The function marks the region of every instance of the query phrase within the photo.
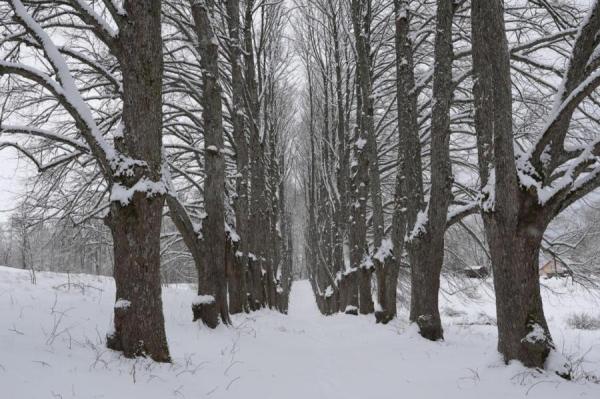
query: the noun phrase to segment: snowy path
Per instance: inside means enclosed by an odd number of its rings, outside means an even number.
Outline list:
[[[234,316],[234,328],[221,327],[212,331],[191,322],[190,303],[195,294],[188,286],[170,287],[164,290],[164,304],[169,342],[174,362],[170,365],[158,365],[143,359],[134,360],[124,359],[104,347],[103,337],[110,324],[114,291],[112,279],[80,275],[70,277],[70,286],[65,274],[38,273],[38,285],[32,286],[26,272],[0,267],[0,399],[93,398],[119,399],[212,398],[276,399],[431,398],[489,399],[500,398],[553,398],[600,397],[600,384],[568,383],[550,374],[527,371],[518,365],[503,366],[495,350],[495,326],[464,326],[464,321],[480,319],[483,313],[493,313],[493,303],[484,294],[480,303],[468,305],[444,302],[442,309],[451,306],[463,316],[444,316],[447,341],[435,343],[424,341],[402,322],[406,315],[388,326],[375,325],[371,317],[337,315],[325,318],[318,313],[309,283],[303,281],[294,283],[288,316],[269,311]],[[600,375],[600,333],[564,329],[564,314],[572,305],[595,313],[598,305],[578,297],[579,303],[575,301],[551,307],[550,322],[559,346],[566,342],[565,350],[580,353],[590,350],[586,357],[585,369]]]
[[[310,284],[306,281],[298,281],[293,284],[290,296],[289,313],[291,315],[295,318],[304,318],[311,319],[318,318],[319,313]]]

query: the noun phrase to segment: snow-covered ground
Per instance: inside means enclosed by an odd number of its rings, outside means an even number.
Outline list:
[[[190,304],[197,294],[188,286],[172,286],[164,290],[164,306],[173,365],[158,365],[144,359],[125,359],[104,347],[104,335],[111,325],[114,290],[112,279],[89,276],[37,272],[37,285],[31,285],[29,272],[0,267],[0,398],[13,399],[76,398],[143,399],[188,398],[312,398],[486,398],[600,398],[600,385],[580,377],[585,374],[600,375],[600,331],[574,330],[567,326],[566,319],[574,311],[599,315],[600,307],[590,292],[558,281],[550,282],[552,290],[544,290],[546,311],[557,346],[577,363],[578,381],[568,382],[548,372],[538,373],[514,364],[505,367],[496,351],[496,331],[493,325],[494,306],[489,291],[480,287],[472,290],[479,300],[464,303],[457,295],[443,297],[441,304],[446,340],[438,343],[424,341],[404,322],[405,314],[388,326],[375,325],[372,317],[338,315],[327,318],[318,314],[308,282],[294,283],[288,317],[269,310],[233,317],[235,328],[221,327],[213,331],[191,322]]]

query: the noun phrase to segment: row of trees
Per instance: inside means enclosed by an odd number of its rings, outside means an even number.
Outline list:
[[[544,236],[550,222],[571,205],[600,185],[596,127],[598,110],[600,7],[595,1],[588,7],[562,2],[479,0],[463,1],[355,0],[345,1],[297,0],[297,36],[304,39],[297,45],[307,82],[303,103],[302,123],[309,135],[304,143],[303,168],[308,218],[306,254],[311,280],[321,312],[374,313],[377,321],[386,322],[395,317],[398,274],[401,267],[410,266],[410,320],[416,323],[422,336],[432,340],[444,338],[438,306],[441,268],[444,262],[446,230],[462,228],[480,244],[492,263],[499,336],[498,348],[506,361],[515,359],[530,367],[542,367],[554,346],[543,312],[538,277],[538,257],[542,247],[552,247]],[[485,237],[473,233],[473,219],[482,222]],[[376,294],[373,302],[372,280]]]
[[[1,148],[14,148],[34,163],[40,173],[27,196],[37,220],[67,219],[77,227],[102,219],[111,232],[116,290],[113,332],[107,336],[107,346],[130,356],[148,356],[157,361],[170,361],[161,302],[161,261],[167,256],[191,258],[198,274],[198,296],[192,305],[193,317],[210,327],[229,322],[229,314],[269,307],[286,312],[291,280],[292,249],[290,219],[285,192],[290,166],[287,130],[293,116],[293,104],[287,96],[293,88],[287,80],[288,62],[282,33],[287,11],[283,4],[252,0],[160,1],[71,0],[65,1],[11,0],[0,2],[0,82],[2,86]],[[162,224],[166,214],[176,230]]]

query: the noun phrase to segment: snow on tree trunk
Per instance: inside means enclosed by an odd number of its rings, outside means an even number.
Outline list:
[[[505,29],[502,3],[497,0],[492,2],[479,0],[473,2],[472,11],[475,117],[478,142],[478,155],[482,189],[481,205],[486,234],[490,249],[496,298],[497,320],[499,339],[498,349],[506,361],[517,360],[530,367],[542,367],[553,345],[544,315],[540,294],[538,270],[538,255],[544,230],[550,219],[548,212],[539,203],[536,195],[518,186],[513,145],[512,118],[512,99],[509,55]]]
[[[146,193],[136,193],[128,205],[122,206],[118,203],[113,203],[108,221],[113,237],[114,247],[114,275],[116,287],[116,301],[114,311],[114,331],[107,336],[107,345],[110,349],[122,351],[126,357],[149,356],[154,360],[163,362],[170,361],[162,309],[160,270],[160,234],[164,197],[147,198]],[[119,306],[126,303],[130,306]]]
[[[246,275],[248,267],[248,252],[250,236],[248,231],[249,215],[248,211],[249,189],[248,185],[249,177],[248,145],[244,125],[243,103],[244,95],[244,86],[241,63],[240,9],[238,0],[227,0],[226,5],[228,16],[228,30],[230,38],[231,75],[232,97],[231,101],[232,109],[232,133],[236,149],[236,163],[238,174],[236,180],[236,196],[234,204],[236,219],[236,229],[240,239],[235,248],[235,259],[232,266],[229,291],[230,307],[230,313],[235,314],[248,309]]]
[[[121,350],[127,356],[147,355],[157,361],[171,361],[165,333],[162,307],[160,277],[160,233],[165,193],[134,190],[129,202],[113,197],[108,218],[108,224],[113,235],[114,255],[114,274],[117,291],[116,298],[130,300],[131,306],[124,308],[115,308],[114,326],[115,330],[109,337],[107,344],[110,348]],[[132,176],[117,176],[117,182],[113,184],[113,196],[116,188],[121,187],[131,190],[136,187],[141,188],[140,182],[147,181],[160,183],[162,178],[162,75],[163,71],[160,2],[155,2],[151,7],[137,2],[129,1],[124,4],[128,22],[121,25],[117,54],[121,65],[123,80],[123,136],[116,148],[128,156],[145,164],[135,169]]]
[[[450,109],[453,91],[452,70],[453,49],[452,40],[453,3],[446,0],[438,0],[436,12],[436,31],[434,47],[433,97],[431,129],[431,184],[429,194],[429,200],[423,213],[424,220],[417,219],[407,244],[411,265],[411,299],[410,320],[417,323],[422,336],[431,340],[443,339],[443,331],[439,314],[438,303],[440,276],[444,258],[444,237],[446,229],[448,209],[452,193],[452,174],[449,150],[450,128]]]
[[[212,25],[214,2],[210,0],[203,3],[193,3],[192,13],[198,38],[198,46],[201,54],[202,74],[202,102],[203,106],[202,119],[204,134],[205,177],[204,184],[204,205],[206,216],[202,222],[205,267],[203,275],[198,275],[198,295],[212,295],[215,301],[193,304],[194,320],[201,319],[205,325],[215,329],[219,318],[226,324],[230,324],[227,298],[226,259],[225,210],[224,198],[225,180],[225,170],[222,105],[221,98],[222,92],[219,80],[219,44]]]

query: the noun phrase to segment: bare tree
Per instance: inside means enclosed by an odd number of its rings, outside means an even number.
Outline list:
[[[42,88],[71,118],[74,137],[43,131],[44,120],[34,121],[34,127],[2,126],[2,130],[47,139],[60,145],[69,145],[72,150],[58,164],[67,162],[83,154],[89,154],[97,164],[109,188],[111,204],[106,221],[113,235],[115,265],[114,273],[117,290],[115,308],[115,331],[108,336],[107,344],[110,348],[123,351],[126,356],[148,355],[157,361],[170,361],[164,327],[160,279],[160,231],[166,186],[162,180],[162,67],[161,4],[158,0],[149,7],[138,2],[126,1],[121,9],[111,1],[103,1],[104,16],[82,2],[75,0],[60,4],[43,4],[14,0],[7,3],[21,31],[12,24],[7,25],[11,33],[3,43],[5,61],[0,62],[0,74],[13,76]],[[102,74],[114,87],[122,101],[122,118],[117,127],[114,120],[104,125],[94,113],[93,102],[85,101],[65,57],[71,57]],[[91,31],[97,44],[105,48],[110,59],[120,72],[118,78],[103,67],[101,60],[90,60],[54,43],[44,27],[76,34],[80,31]],[[32,43],[34,55],[48,66],[49,74],[19,61],[15,49]],[[104,135],[112,128],[114,140],[112,145]],[[39,23],[34,16],[43,17]],[[19,147],[26,154],[27,149]]]
[[[556,92],[552,110],[545,117],[529,149],[515,152],[515,135],[512,117],[513,94],[511,88],[510,55],[504,19],[504,8],[500,1],[488,2],[474,1],[472,5],[472,26],[475,116],[481,189],[481,210],[493,265],[499,337],[498,348],[506,361],[515,359],[530,367],[543,367],[547,356],[554,346],[544,314],[538,279],[538,257],[545,230],[550,222],[561,212],[574,202],[595,189],[599,184],[597,162],[595,158],[598,148],[596,139],[571,149],[569,133],[575,134],[573,120],[579,106],[599,85],[597,56],[595,52],[600,28],[600,8],[595,2],[587,16],[580,24],[569,54],[570,59],[564,72],[560,74],[562,81]]]

